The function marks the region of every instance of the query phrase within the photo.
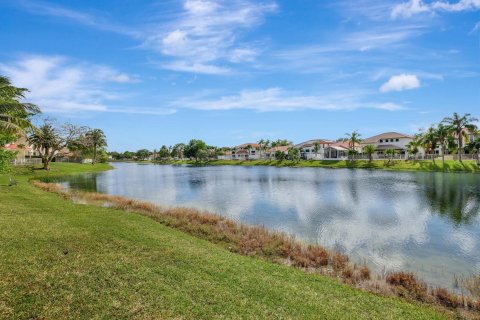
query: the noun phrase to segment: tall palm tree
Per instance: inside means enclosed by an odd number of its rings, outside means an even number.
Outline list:
[[[29,119],[30,116],[40,113],[40,109],[36,105],[29,103],[21,102],[28,90],[24,88],[19,88],[12,86],[10,80],[6,77],[0,75],[0,130],[10,133],[24,133],[26,129],[31,128],[32,125]]]
[[[431,126],[422,136],[423,146],[424,144],[425,149],[429,151],[431,155],[432,159],[432,161],[435,165],[435,150],[436,150],[439,139],[435,127]]]
[[[351,153],[352,157],[352,160],[354,160],[354,155],[356,151],[355,148],[361,141],[360,139],[361,135],[359,134],[357,130],[356,130],[351,133],[346,133],[347,139],[349,146],[349,150],[350,148],[349,156]]]
[[[101,129],[93,129],[86,133],[86,136],[89,141],[90,146],[93,148],[93,159],[92,164],[96,164],[97,152],[98,148],[106,147],[107,146],[107,142],[106,137],[104,133]]]
[[[419,149],[423,144],[421,135],[417,134],[417,136],[416,134],[410,143],[409,142],[408,149],[408,153],[412,154],[414,157],[414,161],[418,160],[417,159],[417,154],[419,153]]]
[[[321,147],[321,145],[319,141],[315,141],[313,145],[314,147],[315,159],[317,159],[317,156],[319,151]]]
[[[445,154],[447,147],[449,143],[450,133],[450,131],[448,127],[442,124],[439,124],[436,129],[436,133],[438,144],[439,144],[441,148],[442,158],[442,164],[444,167],[445,163]]]
[[[247,145],[245,149],[248,151],[248,159],[250,159],[251,154],[251,150],[253,149],[252,145],[248,144],[250,145]]]
[[[462,161],[463,141],[464,137],[463,135],[465,130],[473,131],[476,127],[474,123],[479,120],[471,116],[471,114],[467,113],[462,116],[455,112],[452,117],[447,117],[443,119],[442,123],[446,124],[450,131],[454,133],[457,139],[458,145],[458,153],[460,162]]]
[[[376,149],[377,148],[373,145],[370,144],[363,147],[363,152],[368,155],[369,159],[369,162],[372,162],[373,160],[373,154],[375,153]]]

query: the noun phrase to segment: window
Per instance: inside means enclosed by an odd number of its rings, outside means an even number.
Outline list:
[[[251,151],[251,154],[254,155],[255,154],[255,150]]]
[[[399,142],[399,139],[396,139],[396,142]]]
[[[383,141],[384,140],[380,139],[379,142],[382,143]]]
[[[306,149],[305,152],[308,153],[310,152],[310,149]]]

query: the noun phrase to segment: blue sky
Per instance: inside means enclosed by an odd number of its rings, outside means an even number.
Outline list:
[[[455,111],[480,116],[480,0],[429,1],[425,0],[288,1],[284,0],[146,0],[60,1],[0,0],[0,73],[8,76],[17,85],[31,89],[28,99],[42,107],[46,116],[103,129],[108,134],[110,150],[153,149],[198,137],[213,145],[231,146],[248,141],[283,138],[298,142],[314,138],[337,138],[358,129],[364,138],[389,130],[410,133],[440,120]]]

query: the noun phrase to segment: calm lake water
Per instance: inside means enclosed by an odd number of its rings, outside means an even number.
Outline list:
[[[200,167],[147,165],[114,163],[116,170],[95,174],[87,174],[65,178],[62,183],[72,188],[123,196],[150,201],[161,205],[194,207],[208,210],[242,222],[264,226],[270,229],[286,232],[306,241],[342,251],[358,262],[364,262],[378,272],[394,270],[410,270],[429,283],[452,288],[454,275],[469,275],[480,272],[480,175],[409,172],[395,172],[343,169],[254,167],[228,166]]]

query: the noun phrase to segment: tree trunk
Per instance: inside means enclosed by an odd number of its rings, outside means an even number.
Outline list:
[[[442,165],[444,168],[445,164],[445,148],[446,147],[442,146]]]
[[[97,149],[96,145],[94,145],[94,152],[93,156],[92,165],[94,165],[96,163],[96,159]]]
[[[458,135],[458,149],[459,161],[462,162],[462,141],[461,132],[459,132]]]

